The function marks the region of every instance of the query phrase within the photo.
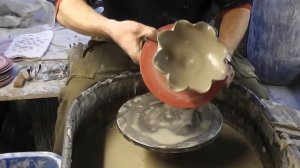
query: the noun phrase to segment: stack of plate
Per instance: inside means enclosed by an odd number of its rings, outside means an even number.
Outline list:
[[[0,55],[0,87],[6,86],[8,84],[13,80],[13,63],[11,59],[5,57]]]

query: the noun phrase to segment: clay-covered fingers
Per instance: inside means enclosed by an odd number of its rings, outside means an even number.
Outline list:
[[[138,40],[137,38],[136,48],[136,52],[130,57],[132,58],[134,62],[138,64],[140,60],[141,56],[141,52],[144,44],[147,40],[157,41],[157,32],[155,28],[143,25],[143,26],[140,33]]]
[[[144,26],[143,30],[140,35],[138,41],[139,39],[139,43],[140,49],[141,50],[144,44],[147,40],[157,41],[157,32],[155,28],[147,26]]]
[[[157,41],[157,32],[155,28],[147,26],[145,26],[145,28],[143,32],[142,31],[140,37],[144,39],[155,41]]]

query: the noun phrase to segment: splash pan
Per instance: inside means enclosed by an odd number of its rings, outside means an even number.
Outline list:
[[[223,120],[220,112],[216,106],[210,103],[197,109],[176,109],[165,104],[158,100],[149,93],[139,96],[138,96],[124,104],[119,110],[117,117],[117,124],[120,131],[125,137],[136,144],[154,151],[165,153],[178,153],[190,151],[197,149],[213,141],[219,133],[221,129]]]

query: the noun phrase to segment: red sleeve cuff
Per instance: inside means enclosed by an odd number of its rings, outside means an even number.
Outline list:
[[[236,9],[240,8],[244,8],[250,10],[251,12],[252,7],[251,3],[247,3],[234,7],[230,8],[222,11],[222,16],[223,16],[230,11]],[[57,0],[59,1],[61,0]]]

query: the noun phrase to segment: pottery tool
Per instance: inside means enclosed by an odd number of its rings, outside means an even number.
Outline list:
[[[16,88],[20,88],[24,87],[24,86],[26,82],[27,81],[31,78],[29,72],[28,73],[27,69],[24,69],[20,71],[17,76],[16,80],[14,81],[14,85],[12,85]]]
[[[215,105],[209,103],[199,108],[191,109],[178,109],[165,104],[154,97],[151,93],[148,93],[143,95],[135,97],[135,98],[125,103],[119,110],[117,117],[117,125],[122,135],[131,142],[148,149],[159,152],[166,153],[180,153],[198,149],[214,141],[221,130],[223,121],[221,113]]]

